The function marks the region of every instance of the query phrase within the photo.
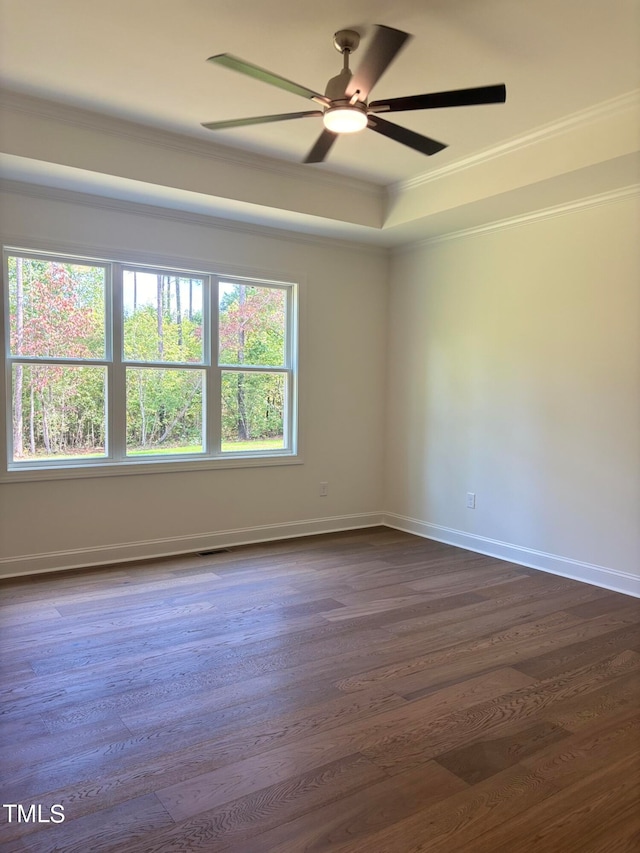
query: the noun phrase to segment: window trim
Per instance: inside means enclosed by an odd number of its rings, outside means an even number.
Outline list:
[[[272,278],[263,271],[254,275],[244,269],[241,275],[231,269],[202,268],[202,262],[195,264],[163,260],[147,262],[114,257],[107,259],[100,253],[95,257],[83,253],[27,248],[13,244],[3,246],[2,271],[3,284],[0,305],[0,336],[4,370],[0,371],[0,392],[6,408],[6,417],[0,420],[0,482],[116,476],[146,473],[163,473],[280,465],[301,464],[299,409],[299,359],[300,283],[289,278]],[[10,354],[10,331],[8,261],[9,256],[21,256],[39,260],[84,264],[105,268],[105,358],[78,358],[14,356]],[[110,455],[96,459],[66,459],[62,462],[29,460],[14,462],[12,458],[13,424],[13,402],[11,398],[12,366],[16,363],[54,364],[105,367],[107,374],[107,389],[105,403],[107,440]],[[203,361],[195,363],[151,362],[125,360],[123,348],[123,273],[124,269],[196,277],[203,279]],[[127,457],[123,431],[126,420],[124,381],[127,367],[192,369],[204,371],[208,393],[203,404],[203,453]],[[223,281],[282,289],[286,292],[285,364],[279,366],[222,364],[218,360],[218,286]],[[225,370],[280,373],[286,376],[287,391],[284,424],[286,448],[275,450],[221,451],[221,378]]]

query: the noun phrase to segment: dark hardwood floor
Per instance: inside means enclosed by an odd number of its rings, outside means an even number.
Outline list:
[[[387,853],[613,853],[640,850],[639,765],[640,603],[632,598],[384,528],[377,528],[198,555],[6,581],[1,585],[2,693],[2,802],[0,840],[2,851],[164,853],[183,851]],[[64,823],[20,821],[17,805],[51,820],[53,804],[64,806]]]

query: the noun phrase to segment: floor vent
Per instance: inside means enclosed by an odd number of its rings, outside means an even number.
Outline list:
[[[221,548],[217,549],[212,549],[200,552],[198,552],[198,556],[207,556],[230,552],[230,548]]]

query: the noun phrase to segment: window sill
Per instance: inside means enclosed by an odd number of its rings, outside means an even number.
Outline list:
[[[283,453],[278,455],[240,454],[229,457],[220,457],[201,459],[180,459],[159,462],[155,459],[144,459],[133,462],[71,465],[66,467],[60,467],[49,465],[29,465],[29,467],[11,468],[0,476],[0,483],[11,483],[82,478],[89,478],[187,472],[197,472],[207,470],[279,466],[301,464],[303,460],[299,454]]]

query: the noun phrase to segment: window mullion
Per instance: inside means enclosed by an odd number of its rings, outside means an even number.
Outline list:
[[[126,371],[123,361],[123,319],[122,278],[122,268],[120,264],[113,264],[112,269],[111,298],[109,303],[111,307],[110,315],[111,319],[111,364],[109,370],[108,400],[109,414],[109,458],[119,462],[126,458]]]
[[[263,374],[280,373],[289,373],[289,368],[285,365],[270,365],[262,366],[258,365],[236,364],[219,364],[221,372],[265,373]]]
[[[207,402],[206,406],[207,422],[207,447],[209,455],[218,456],[221,452],[221,371],[218,363],[219,359],[219,279],[212,275],[207,292],[208,303],[206,314],[208,321],[206,329],[208,362],[207,375]]]
[[[295,424],[297,420],[297,400],[295,382],[295,373],[296,351],[295,347],[296,335],[295,320],[297,312],[294,302],[295,295],[293,288],[288,288],[286,303],[285,356],[285,361],[287,368],[287,374],[285,396],[285,409],[283,421],[285,447],[295,451],[296,435]]]
[[[2,450],[1,454],[2,458],[3,468],[7,467],[9,461],[13,459],[13,406],[12,383],[12,367],[9,359],[5,359],[4,369],[0,378],[0,390],[6,403],[5,410],[5,417],[0,425],[0,435],[2,442]],[[9,336],[7,328],[6,341],[7,350]],[[8,310],[7,312],[7,326],[8,328]]]
[[[10,365],[19,364],[25,366],[36,365],[69,366],[94,367],[107,366],[109,362],[109,358],[103,359],[99,359],[61,358],[45,356],[39,357],[13,356],[8,356],[7,360]]]

